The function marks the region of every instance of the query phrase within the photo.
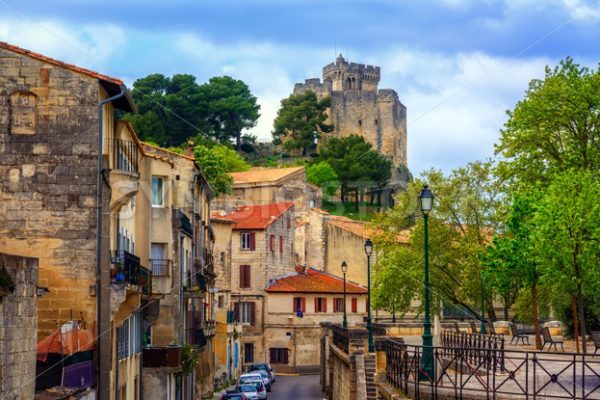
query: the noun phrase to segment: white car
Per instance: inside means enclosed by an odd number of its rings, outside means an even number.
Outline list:
[[[243,393],[247,400],[260,400],[256,384],[253,382],[249,382],[249,383],[236,386],[235,389],[240,392]],[[262,383],[257,381],[256,383]]]
[[[267,387],[264,383],[262,376],[259,374],[243,374],[238,381],[238,386],[243,385],[255,385],[257,390],[258,398],[263,400],[267,398]]]
[[[262,378],[262,380],[268,392],[271,391],[271,382],[272,384],[271,378],[268,372],[264,370],[254,370],[249,372],[249,374],[260,374]]]

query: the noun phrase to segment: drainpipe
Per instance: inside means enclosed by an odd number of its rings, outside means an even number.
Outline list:
[[[103,253],[102,244],[102,216],[103,210],[102,206],[103,198],[102,194],[103,186],[103,106],[126,95],[127,89],[123,84],[120,88],[120,93],[107,99],[100,101],[98,105],[99,128],[98,133],[97,183],[97,223],[96,266],[97,326],[97,400],[104,400],[109,399],[110,387],[111,335],[106,335],[110,329],[110,298],[108,290],[109,271],[102,271],[102,257]],[[103,294],[103,289],[106,290],[107,299]]]
[[[197,278],[195,275],[198,272],[195,270],[196,248],[196,228],[195,207],[195,203],[196,183],[198,176],[195,172],[192,181],[192,188],[191,211],[192,232],[191,255],[191,266],[194,270],[194,274],[192,281]],[[192,371],[191,398],[195,398],[195,367]],[[195,299],[192,299],[192,313],[195,317],[196,314],[195,311],[196,311],[195,307],[196,303]],[[191,286],[191,282],[188,284]]]

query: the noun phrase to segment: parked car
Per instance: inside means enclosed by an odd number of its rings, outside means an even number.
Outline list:
[[[242,392],[235,390],[227,390],[227,392],[222,395],[221,400],[248,400],[248,399]]]
[[[245,396],[247,400],[259,400],[259,395],[258,393],[256,384],[252,383],[247,383],[249,384],[244,384],[236,386],[236,391],[242,392],[244,396]]]
[[[262,363],[256,363],[258,364],[253,364],[249,366],[249,371],[260,370],[264,370],[268,372],[270,376],[271,382],[271,383],[275,383],[276,376],[275,372],[271,366],[270,364]]]
[[[270,393],[271,389],[271,379],[268,372],[264,370],[255,370],[250,372],[253,373],[251,374],[258,373],[260,374],[262,378],[262,382],[263,382],[268,392],[269,391]]]
[[[257,371],[249,373],[243,374],[239,377],[238,381],[238,385],[244,384],[248,382],[257,380],[259,381],[263,381],[263,378],[261,374]]]

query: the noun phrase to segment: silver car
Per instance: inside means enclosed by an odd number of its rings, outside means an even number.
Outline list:
[[[259,400],[259,396],[258,394],[256,385],[253,383],[247,383],[249,384],[244,384],[236,386],[236,390],[243,393],[247,400]]]

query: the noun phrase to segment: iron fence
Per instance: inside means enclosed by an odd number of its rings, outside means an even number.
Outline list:
[[[138,173],[138,148],[136,142],[119,139],[114,139],[112,144],[113,168],[119,170],[132,173]]]
[[[503,335],[490,335],[472,334],[461,332],[458,333],[445,331],[441,333],[440,337],[441,341],[441,346],[445,351],[444,353],[446,357],[453,357],[457,352],[461,352],[463,357],[470,363],[476,365],[482,364],[486,369],[504,370],[505,364],[504,356],[505,342]]]
[[[430,365],[423,365],[423,346],[406,345],[389,339],[386,342],[386,378],[390,384],[417,399],[425,398],[430,399],[446,398],[463,399],[497,399],[501,398],[520,399],[600,399],[600,357],[571,353],[547,353],[497,349],[478,349],[484,356],[478,360],[474,360],[467,355],[473,348],[447,347],[432,347],[433,355],[428,362],[434,363],[434,376],[427,376],[426,371]],[[487,361],[501,356],[504,361],[504,368],[500,368],[499,364]]]
[[[171,268],[172,260],[168,259],[151,259],[152,271],[153,276],[158,277],[166,277],[170,276],[170,272]]]

